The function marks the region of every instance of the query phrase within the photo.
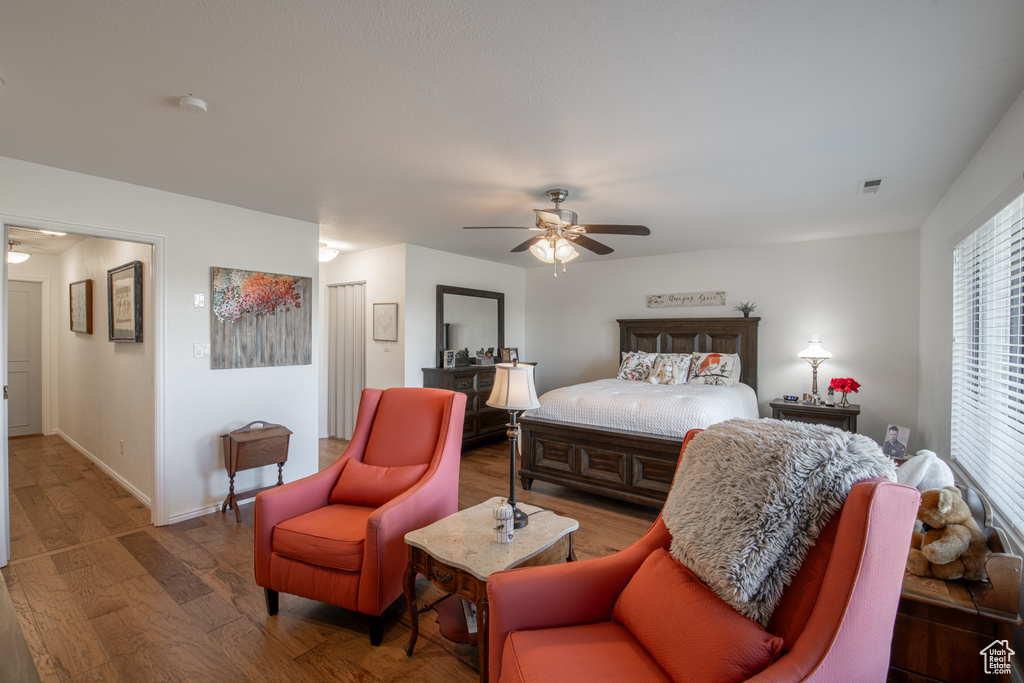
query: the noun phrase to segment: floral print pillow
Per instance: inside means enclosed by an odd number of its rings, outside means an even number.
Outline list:
[[[623,352],[622,357],[622,362],[616,378],[621,379],[643,381],[648,379],[657,355],[639,351],[634,352]]]
[[[734,354],[704,353],[694,353],[692,361],[688,382],[691,383],[724,386],[732,386],[739,383],[740,371],[740,361],[738,355]]]

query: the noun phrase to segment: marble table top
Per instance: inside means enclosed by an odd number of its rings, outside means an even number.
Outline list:
[[[405,543],[425,551],[441,562],[468,572],[485,582],[491,573],[512,568],[540,553],[565,535],[579,529],[577,520],[556,515],[552,512],[519,502],[516,507],[530,515],[527,527],[514,530],[514,541],[509,544],[494,543],[492,509],[500,501],[497,496],[482,503],[458,512],[428,526],[406,533]]]

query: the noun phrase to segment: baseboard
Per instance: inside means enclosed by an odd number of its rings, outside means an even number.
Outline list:
[[[214,505],[168,516],[168,524],[173,524],[185,521],[208,514],[221,511],[223,505]],[[251,505],[255,502],[255,498],[236,503],[241,506]],[[234,517],[234,512],[230,509],[223,513]]]
[[[59,437],[95,464],[109,476],[122,486],[147,507],[152,509],[152,504],[151,499],[109,466],[59,429],[57,429],[52,432]]]

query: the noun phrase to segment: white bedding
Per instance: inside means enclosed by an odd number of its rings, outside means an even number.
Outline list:
[[[541,408],[526,412],[526,416],[683,438],[690,429],[707,427],[712,424],[737,417],[758,419],[757,394],[744,383],[729,387],[693,384],[665,385],[633,380],[603,379],[552,390],[540,396]]]

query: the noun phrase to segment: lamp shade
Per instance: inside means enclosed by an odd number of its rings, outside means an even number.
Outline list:
[[[555,259],[555,251],[546,239],[541,239],[533,244],[530,248],[531,253],[537,258],[543,262],[548,263],[553,263]]]
[[[831,358],[833,354],[823,348],[818,335],[812,335],[809,346],[798,354],[800,358],[808,360],[823,360]]]
[[[493,389],[485,404],[495,408],[513,411],[536,409],[540,406],[536,391],[534,377],[534,365],[501,363],[495,365],[495,375]]]

